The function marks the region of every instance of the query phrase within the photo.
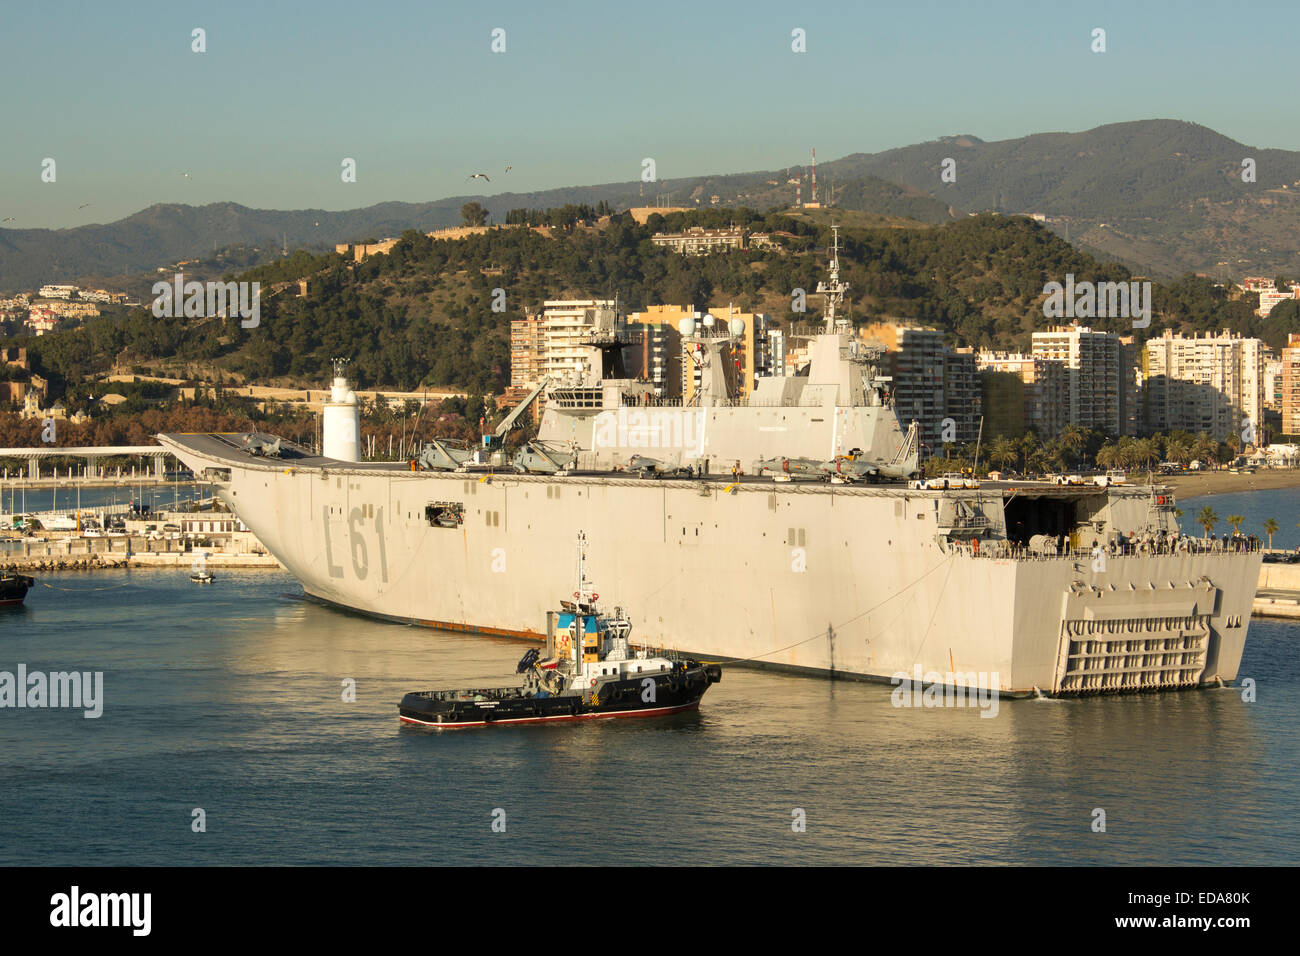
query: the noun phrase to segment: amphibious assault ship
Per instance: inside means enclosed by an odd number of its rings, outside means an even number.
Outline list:
[[[553,594],[565,585],[565,554],[576,529],[585,528],[593,546],[592,572],[615,585],[649,644],[704,656],[815,674],[990,688],[1009,695],[1054,695],[1187,688],[1235,680],[1261,562],[1259,550],[1222,550],[1178,535],[1173,497],[1158,486],[960,482],[961,487],[909,487],[920,457],[917,426],[900,427],[878,351],[857,340],[837,313],[845,289],[833,251],[825,295],[825,327],[809,341],[809,364],[796,374],[759,379],[752,395],[741,396],[728,355],[730,330],[699,329],[687,319],[680,329],[685,352],[700,372],[700,386],[689,404],[662,402],[621,372],[614,344],[597,337],[586,344],[589,360],[580,381],[542,382],[546,403],[538,439],[509,459],[498,445],[525,402],[474,452],[435,441],[412,463],[359,462],[355,398],[339,372],[324,417],[323,456],[283,441],[275,459],[249,451],[242,435],[162,435],[158,438],[217,493],[318,601],[396,621],[537,639]]]

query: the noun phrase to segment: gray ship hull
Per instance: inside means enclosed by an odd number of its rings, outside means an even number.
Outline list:
[[[1260,565],[1259,552],[1116,553],[1099,564],[1087,555],[1049,556],[967,544],[948,514],[953,499],[977,500],[995,529],[1019,491],[946,492],[797,482],[653,480],[614,476],[545,476],[411,472],[399,467],[308,458],[267,461],[240,451],[236,439],[209,435],[164,435],[159,439],[197,474],[213,482],[219,495],[315,599],[389,620],[542,639],[549,609],[573,586],[572,539],[579,528],[588,534],[588,576],[635,620],[637,641],[700,655],[835,676],[890,680],[901,674],[952,685],[990,687],[1008,695],[1093,693],[1202,686],[1236,679]],[[1106,531],[1141,525],[1150,498],[1137,489],[1037,489],[1044,508],[1086,516]]]

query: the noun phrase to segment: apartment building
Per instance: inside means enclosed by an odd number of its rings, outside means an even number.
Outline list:
[[[679,399],[683,396],[685,364],[681,346],[680,327],[683,319],[690,318],[698,320],[700,316],[693,305],[651,305],[640,311],[630,313],[625,320],[627,329],[640,337],[639,359],[636,363],[636,373],[650,383],[657,398]]]
[[[1145,426],[1151,432],[1183,429],[1193,433],[1207,432],[1217,441],[1225,441],[1230,434],[1255,433],[1263,426],[1265,402],[1265,375],[1264,346],[1259,339],[1247,338],[1227,332],[1191,337],[1176,336],[1168,330],[1161,336],[1146,342]]]
[[[598,333],[617,333],[621,328],[613,300],[593,299],[575,300],[546,300],[543,307],[542,322],[543,349],[541,363],[541,373],[555,380],[580,378],[586,367],[586,355],[584,346],[591,336]]]
[[[1292,333],[1288,335],[1288,346],[1282,350],[1282,392],[1281,399],[1282,421],[1282,434],[1289,436],[1300,436],[1300,334]]]
[[[906,428],[913,419],[920,423],[922,444],[931,452],[950,438],[957,443],[974,442],[978,434],[982,403],[981,382],[975,355],[970,350],[953,350],[944,345],[941,330],[896,323],[877,323],[860,328],[859,336],[867,342],[878,344],[886,348],[882,370],[893,377],[892,397],[898,420]]]
[[[1121,369],[1121,343],[1118,334],[1076,326],[1070,326],[1032,333],[1032,357],[1062,363],[1066,371],[1066,414],[1069,423],[1117,436],[1125,433],[1123,399],[1127,389]]]

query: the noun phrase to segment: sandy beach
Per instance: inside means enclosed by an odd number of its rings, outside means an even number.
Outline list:
[[[1300,487],[1300,469],[1283,469],[1271,470],[1263,469],[1254,474],[1233,474],[1227,471],[1218,471],[1167,477],[1162,482],[1174,488],[1176,496],[1181,499],[1202,495],[1243,492],[1255,490],[1266,490],[1293,487]]]

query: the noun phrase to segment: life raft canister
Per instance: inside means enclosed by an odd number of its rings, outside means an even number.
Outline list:
[[[972,550],[974,555],[979,555],[979,540],[976,538],[972,538],[971,541]]]

